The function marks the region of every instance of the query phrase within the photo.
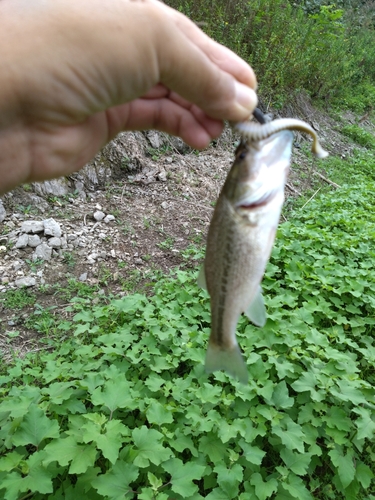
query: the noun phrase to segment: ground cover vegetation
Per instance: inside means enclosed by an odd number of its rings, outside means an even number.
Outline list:
[[[345,125],[342,132],[360,147],[349,158],[332,156],[321,164],[325,174],[341,188],[323,187],[311,201],[309,192],[289,204],[263,283],[269,319],[263,329],[254,328],[243,316],[238,324],[238,336],[248,367],[251,382],[245,387],[221,372],[206,376],[203,366],[210,325],[209,298],[196,284],[197,272],[182,267],[165,276],[150,271],[148,281],[135,276],[129,283],[129,294],[122,298],[94,295],[99,291],[74,281],[61,291],[69,304],[70,318],[60,318],[54,311],[40,310],[28,321],[45,336],[46,348],[0,365],[0,497],[6,500],[119,499],[161,500],[184,499],[294,500],[375,500],[375,433],[375,275],[373,271],[375,256],[375,168],[373,136],[356,125]],[[325,12],[320,2],[306,2],[299,10],[284,2],[283,15],[303,16],[306,23]],[[35,301],[34,294],[21,290],[7,295],[7,307],[17,309]],[[204,249],[195,243],[183,252],[187,262],[200,262]],[[345,104],[361,112],[366,109],[355,92]],[[269,16],[277,2],[268,2],[270,9],[260,10],[259,19]],[[364,77],[358,84],[372,89],[371,81]],[[282,36],[275,19],[269,29]],[[283,86],[273,95],[284,100]],[[344,25],[345,13],[334,21]],[[140,281],[145,292],[134,291]],[[218,24],[225,32],[238,33]]]
[[[49,341],[54,350],[31,355],[2,367],[0,415],[0,493],[5,500],[34,499],[117,499],[130,498],[167,500],[184,498],[233,499],[374,499],[375,365],[375,277],[373,272],[375,227],[374,207],[375,167],[371,154],[363,151],[346,161],[333,157],[325,167],[337,183],[350,176],[353,182],[337,191],[327,190],[312,200],[304,209],[298,207],[281,227],[263,284],[268,310],[268,322],[262,330],[240,319],[238,335],[250,373],[250,384],[244,387],[221,372],[207,377],[203,365],[210,324],[209,297],[196,286],[196,272],[176,269],[167,277],[157,277],[151,296],[137,293],[92,306],[92,298],[81,296],[72,301],[73,320],[55,323]],[[198,249],[193,257],[202,256]]]

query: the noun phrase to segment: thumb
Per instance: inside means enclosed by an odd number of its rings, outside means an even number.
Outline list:
[[[166,86],[176,92],[187,100],[194,103],[212,118],[240,121],[248,118],[258,103],[255,91],[257,85],[255,75],[251,67],[244,61],[230,50],[214,41],[202,32],[196,25],[183,15],[158,2],[150,0],[150,3],[157,4],[167,22],[161,22],[156,25],[162,27],[162,31],[157,38],[157,53],[159,57],[159,63],[161,82]]]

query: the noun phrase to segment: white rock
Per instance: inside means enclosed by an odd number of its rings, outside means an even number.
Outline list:
[[[36,282],[35,278],[31,277],[24,277],[22,278],[16,279],[15,282],[16,286],[20,288],[23,287],[28,287],[35,286]]]
[[[0,201],[0,222],[1,222],[5,219],[6,215],[6,211],[1,200]]]
[[[28,234],[21,234],[17,240],[16,245],[15,243],[15,248],[21,249],[19,248],[24,248],[28,245],[28,241],[29,237]]]
[[[104,222],[107,223],[108,223],[115,220],[115,216],[114,216],[110,214],[109,214],[104,218]]]
[[[35,234],[36,235],[29,235],[28,238],[28,246],[32,247],[36,247],[41,244],[41,240],[39,236]]]
[[[166,170],[163,170],[159,172],[157,176],[158,180],[163,181],[161,182],[166,182],[167,180],[167,175],[165,171]]]
[[[114,259],[116,257],[116,253],[114,249],[111,249],[110,254]]]
[[[161,203],[161,207],[164,209],[167,209],[168,207],[168,202],[165,201]]]
[[[102,206],[101,205],[97,203],[95,206],[96,210],[102,211]]]
[[[64,177],[59,179],[55,179],[38,183],[34,183],[33,186],[36,193],[41,196],[49,195],[56,196],[63,196],[67,195],[69,191],[68,182]]]
[[[67,249],[67,240],[65,236],[62,236],[61,239],[61,247],[65,249],[66,247]]]
[[[147,138],[149,141],[152,147],[152,148],[157,149],[161,147],[163,141],[159,133],[153,130],[150,130],[145,133]]]
[[[32,256],[32,260],[34,261],[38,259],[42,259],[47,261],[51,260],[52,254],[52,249],[47,243],[43,242],[37,247],[36,247],[35,251]]]
[[[44,227],[44,234],[47,236],[51,236],[59,238],[61,237],[62,233],[59,223],[58,223],[52,218],[43,221]]]
[[[101,221],[105,218],[105,214],[102,211],[98,210],[95,212],[94,212],[93,216],[96,221]]]
[[[88,276],[87,272],[83,273],[82,273],[79,278],[79,281],[83,282],[87,280],[87,276]]]
[[[2,245],[0,247],[0,253],[5,253],[6,251],[6,246]]]
[[[43,221],[40,221],[31,220],[27,221],[24,221],[21,226],[21,232],[26,233],[33,233],[33,234],[41,232],[44,230],[44,226]]]
[[[48,245],[53,248],[60,248],[62,244],[61,239],[58,237],[53,237],[48,240]]]

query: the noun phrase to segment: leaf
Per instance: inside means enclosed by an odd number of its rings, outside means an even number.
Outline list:
[[[272,478],[268,481],[263,481],[261,474],[257,473],[251,474],[250,482],[255,488],[256,495],[258,500],[265,500],[270,497],[273,493],[277,491],[278,483],[276,479]]]
[[[320,393],[315,389],[317,382],[315,375],[311,372],[304,372],[300,378],[291,385],[293,389],[298,392],[302,392],[306,391],[310,392],[311,397],[314,401],[321,402],[324,398],[324,394]]]
[[[277,407],[282,408],[288,408],[292,407],[294,403],[294,399],[290,397],[289,396],[289,392],[286,384],[284,380],[275,387],[271,400],[273,404]]]
[[[123,377],[118,377],[117,380],[110,380],[105,384],[104,388],[98,387],[92,393],[91,400],[94,405],[107,407],[112,414],[117,408],[127,408],[131,409],[135,408],[135,403],[131,393],[129,382]]]
[[[285,448],[280,451],[280,456],[284,462],[287,467],[293,472],[298,475],[302,476],[306,474],[311,461],[311,454],[307,453],[302,454],[300,453],[295,453],[288,449]]]
[[[2,480],[0,488],[4,488],[6,491],[4,498],[6,500],[18,500],[20,492],[28,492],[26,491],[37,492],[42,494],[53,493],[52,474],[41,464],[45,455],[44,451],[34,453],[25,463],[25,469],[27,472],[23,477],[17,472],[12,472],[9,474]]]
[[[200,438],[199,445],[199,451],[208,456],[213,463],[220,461],[226,452],[226,447],[218,438],[216,434],[211,432],[206,435],[204,435]]]
[[[177,428],[175,432],[175,437],[171,440],[170,445],[172,447],[179,452],[183,452],[186,449],[188,449],[194,457],[198,457],[198,452],[194,445],[194,444],[192,440],[189,436],[186,436]]]
[[[55,438],[59,437],[59,426],[57,421],[48,419],[43,410],[39,408],[36,404],[31,404],[29,410],[20,426],[13,436],[12,441],[17,446],[31,444],[37,447],[45,438]]]
[[[204,403],[208,402],[211,403],[216,404],[218,401],[220,397],[222,390],[220,386],[216,386],[208,383],[203,383],[198,389],[195,394]]]
[[[238,498],[238,493],[239,485],[242,481],[243,477],[243,468],[238,464],[233,464],[233,467],[228,468],[223,464],[219,463],[219,464],[215,466],[214,470],[217,474],[217,481],[222,490],[227,494],[227,498],[229,499]]]
[[[153,429],[149,429],[145,426],[134,429],[132,435],[137,452],[137,456],[134,460],[134,464],[140,467],[147,467],[151,463],[158,465],[167,460],[172,454],[171,450],[163,446],[160,442],[163,438],[163,435],[159,432]]]
[[[173,416],[171,412],[164,406],[157,401],[156,400],[152,400],[150,405],[146,412],[146,415],[149,422],[154,424],[161,425],[165,423],[173,423]]]
[[[355,470],[353,462],[353,450],[349,449],[346,455],[343,454],[341,447],[336,447],[336,449],[331,450],[328,454],[331,458],[333,465],[337,466],[338,475],[342,484],[344,488],[347,488],[354,479],[355,475]]]
[[[360,482],[362,486],[365,490],[369,488],[371,482],[374,477],[374,473],[372,471],[369,466],[368,466],[362,462],[358,462],[356,466],[356,479]]]
[[[354,404],[361,404],[366,403],[366,399],[362,392],[356,387],[354,385],[353,381],[345,380],[337,380],[336,383],[339,388],[339,392],[334,386],[330,390],[331,394],[337,397],[343,401],[350,401]]]
[[[272,430],[274,434],[280,437],[282,443],[290,450],[297,449],[300,453],[304,453],[304,440],[305,436],[300,425],[293,422],[294,421],[289,421],[285,430],[278,426],[273,426]]]
[[[139,474],[139,469],[133,464],[121,461],[118,461],[109,471],[104,474],[98,476],[92,481],[92,485],[101,495],[109,500],[123,500],[126,498],[133,498],[134,495],[129,485],[136,480]]]
[[[206,500],[228,500],[228,496],[226,492],[224,492],[221,488],[217,487],[212,490],[211,493],[206,496]]]
[[[292,497],[298,500],[313,500],[313,496],[310,493],[306,488],[302,479],[296,476],[292,473],[290,473],[287,478],[287,480],[282,483],[282,487],[291,494]]]
[[[115,463],[118,457],[120,448],[121,448],[124,441],[123,436],[129,434],[127,427],[122,424],[119,420],[112,420],[107,422],[104,428],[102,427],[104,422],[87,422],[81,427],[84,431],[82,438],[85,443],[88,443],[94,441],[99,449],[102,451],[104,457],[108,459],[113,464]],[[85,417],[92,417],[95,415],[99,417],[97,414],[90,414]]]
[[[358,407],[352,410],[360,416],[355,422],[355,423],[358,430],[356,438],[360,440],[366,438],[372,440],[374,436],[375,432],[375,423],[369,410],[364,408]]]
[[[72,386],[72,382],[57,382],[49,385],[48,389],[46,388],[42,390],[42,394],[46,394],[49,396],[51,403],[57,404],[61,404],[63,401],[68,400],[71,396],[76,390],[70,386]]]
[[[261,463],[263,459],[266,454],[267,453],[259,448],[260,447],[250,445],[243,439],[239,440],[239,444],[243,450],[243,454],[246,458],[247,461],[255,465],[261,465]]]
[[[191,498],[194,493],[199,489],[192,481],[201,479],[204,471],[206,467],[193,462],[189,462],[185,464],[177,458],[172,458],[164,463],[162,467],[171,475],[171,479],[172,489],[175,493],[179,494],[184,498]]]
[[[25,386],[23,388],[22,393],[14,388],[10,391],[9,398],[5,400],[0,403],[0,412],[10,412],[10,416],[14,418],[22,417],[27,414],[31,403],[38,403],[41,397],[40,391],[39,387]]]
[[[347,417],[347,413],[339,407],[334,406],[329,409],[326,416],[321,419],[326,421],[329,427],[334,428],[345,431],[350,431],[352,426],[351,420]]]
[[[95,462],[97,451],[93,444],[84,445],[82,444],[78,444],[73,436],[69,436],[69,437],[53,441],[47,445],[44,449],[47,455],[45,462],[47,465],[55,460],[62,466],[67,466],[70,462],[69,474],[81,474],[87,471],[88,468],[93,466]]]
[[[0,471],[4,471],[9,472],[18,466],[21,460],[23,460],[25,455],[22,455],[15,451],[13,451],[0,458]]]
[[[163,482],[160,478],[158,478],[153,474],[150,472],[147,473],[148,480],[153,490],[156,491],[162,486]]]

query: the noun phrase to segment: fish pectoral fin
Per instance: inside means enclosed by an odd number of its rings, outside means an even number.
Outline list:
[[[257,326],[262,327],[266,324],[266,310],[262,293],[261,287],[259,285],[259,289],[254,299],[246,311],[244,311],[245,315]]]
[[[238,344],[235,345],[231,348],[223,349],[211,342],[208,345],[207,353],[206,354],[205,369],[207,373],[211,373],[215,371],[223,370],[233,377],[238,379],[242,384],[247,384],[248,380],[248,371]]]
[[[207,287],[205,275],[205,269],[204,264],[203,264],[200,269],[197,280],[197,283],[199,287],[205,290],[207,290]]]

